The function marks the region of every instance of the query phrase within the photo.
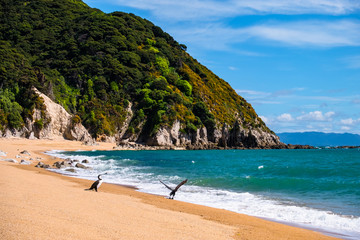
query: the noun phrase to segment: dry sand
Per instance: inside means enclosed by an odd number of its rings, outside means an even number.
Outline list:
[[[184,240],[193,239],[201,240],[222,239],[277,239],[299,239],[303,240],[322,239],[336,239],[312,231],[285,225],[228,211],[167,199],[162,196],[141,193],[129,188],[104,183],[98,192],[83,191],[91,185],[91,181],[64,176],[34,167],[37,161],[32,161],[32,165],[22,165],[0,161],[0,239],[113,239],[140,239],[173,240],[180,239]],[[97,146],[83,146],[80,142],[68,141],[12,139],[6,139],[0,138],[0,150],[7,152],[7,156],[0,159],[9,158],[30,160],[24,155],[20,158],[15,158],[20,151],[27,150],[33,159],[41,157],[43,162],[51,163],[57,160],[42,153],[47,150],[89,150],[94,149],[111,150],[115,144],[101,143]]]

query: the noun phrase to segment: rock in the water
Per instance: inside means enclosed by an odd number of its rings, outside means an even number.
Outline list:
[[[53,165],[53,167],[55,167],[59,169],[68,167],[63,164],[65,162],[55,162]]]
[[[38,162],[38,164],[34,167],[41,168],[50,168],[50,165],[46,164],[45,164],[42,162]]]
[[[50,165],[46,164],[45,164],[41,167],[44,168],[50,168]]]
[[[76,173],[76,170],[74,168],[71,168],[64,170],[69,172],[73,173]]]
[[[86,159],[81,162],[83,163],[88,163],[90,162]]]
[[[61,164],[62,166],[67,167],[71,167],[72,166],[72,162],[74,161],[69,160],[71,161],[62,161]]]
[[[85,169],[91,169],[91,168],[84,165],[85,164],[77,163],[75,166],[75,167]]]

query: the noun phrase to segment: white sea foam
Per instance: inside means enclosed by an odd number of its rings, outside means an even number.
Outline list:
[[[320,229],[325,232],[332,233],[338,237],[342,234],[340,238],[349,239],[360,239],[360,217],[342,216],[329,212],[301,206],[292,205],[288,202],[283,202],[271,199],[245,192],[235,192],[224,190],[195,186],[188,183],[181,187],[176,194],[175,199],[182,201],[194,203],[227,210],[277,221],[294,224],[298,225],[305,228]],[[168,176],[156,175],[149,171],[147,167],[142,167],[126,164],[127,163],[136,163],[136,160],[128,159],[116,160],[112,159],[104,161],[100,159],[104,156],[91,157],[84,155],[73,155],[70,159],[75,159],[80,161],[85,159],[89,160],[89,164],[94,170],[85,170],[79,169],[75,176],[81,178],[95,180],[99,173],[107,172],[104,182],[119,184],[130,185],[138,188],[143,192],[168,196],[169,190],[162,185],[158,180],[162,180],[172,187],[183,179],[179,176]],[[46,154],[66,159],[70,157],[60,151],[51,151]],[[121,160],[125,165],[120,166],[115,163]],[[55,171],[65,173],[64,169]]]

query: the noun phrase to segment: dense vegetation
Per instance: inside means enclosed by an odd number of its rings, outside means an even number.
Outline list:
[[[41,100],[32,93],[31,86],[35,87],[58,103],[75,116],[73,121],[82,122],[94,137],[104,134],[112,136],[120,129],[124,122],[128,106],[132,103],[134,114],[127,135],[139,133],[143,129],[143,136],[154,134],[161,125],[171,125],[177,118],[181,122],[183,131],[191,132],[204,125],[210,134],[217,124],[232,124],[236,118],[241,118],[244,127],[259,127],[266,131],[270,131],[258,117],[252,107],[231,88],[228,83],[219,78],[186,53],[186,46],[175,41],[172,37],[150,22],[134,15],[118,12],[107,14],[89,7],[79,0],[1,0],[0,13],[0,130],[7,128],[19,129],[23,126],[26,119],[31,119],[34,108],[43,108]],[[45,117],[38,124],[40,128],[49,121]]]

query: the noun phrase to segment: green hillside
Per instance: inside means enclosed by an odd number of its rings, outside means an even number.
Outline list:
[[[159,27],[146,20],[132,14],[117,12],[106,14],[99,10],[90,8],[80,0],[1,0],[0,14],[0,130],[21,128],[27,119],[31,119],[35,108],[39,109],[43,107],[42,101],[31,91],[31,86],[35,87],[61,105],[69,112],[75,115],[73,121],[82,123],[95,138],[101,135],[114,136],[124,124],[127,109],[130,103],[134,110],[134,116],[127,131],[127,135],[139,133],[144,137],[152,135],[163,125],[171,126],[178,119],[184,132],[193,132],[201,126],[206,126],[209,137],[215,129],[225,123],[232,126],[237,119],[244,128],[259,128],[266,132],[271,132],[256,114],[253,108],[224,81],[194,59],[186,51],[186,46],[177,42]],[[49,120],[45,118],[37,121],[39,129],[47,124]]]

